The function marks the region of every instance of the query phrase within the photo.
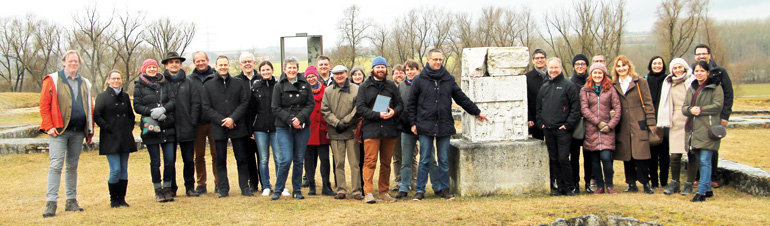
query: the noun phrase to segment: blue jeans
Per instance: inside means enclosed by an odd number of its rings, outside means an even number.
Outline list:
[[[304,157],[308,142],[311,134],[310,127],[306,126],[305,128],[299,130],[287,127],[276,127],[276,133],[280,154],[281,156],[278,164],[276,185],[275,186],[275,192],[279,192],[284,190],[286,181],[288,176],[289,170],[293,162],[292,177],[292,187],[294,192],[300,192],[302,179]]]
[[[110,154],[106,155],[107,160],[109,165],[110,172],[109,174],[108,183],[113,184],[117,183],[121,180],[128,180],[128,173],[127,173],[129,153],[125,152],[126,153],[120,153]]]
[[[712,191],[711,179],[712,169],[711,165],[712,163],[712,157],[715,152],[710,150],[701,149],[696,151],[699,160],[700,176],[700,180],[697,191],[697,194],[704,195],[709,191]]]
[[[411,133],[401,133],[401,147],[402,155],[400,173],[402,180],[399,186],[399,192],[408,192],[412,182],[412,172],[418,169],[412,169],[414,153],[417,141],[420,137]],[[429,176],[434,191],[438,191],[436,186],[439,184],[438,179],[438,166],[433,156],[431,156],[430,160],[429,169]]]
[[[270,147],[272,147],[275,167],[276,171],[278,168],[278,163],[280,160],[280,155],[276,133],[277,132],[265,132],[255,131],[254,133],[255,141],[258,147],[258,164],[262,186],[263,189],[273,189],[270,183],[269,168],[269,159]],[[277,171],[276,172],[276,178],[277,176]]]
[[[429,174],[431,162],[434,160],[434,139],[436,144],[435,151],[438,161],[438,177],[434,186],[434,193],[444,189],[448,189],[449,181],[449,152],[451,136],[436,137],[424,135],[419,135],[420,147],[420,157],[416,187],[417,185],[416,191],[420,193],[425,193],[425,189]]]
[[[599,151],[587,151],[584,153],[590,153],[592,165],[593,176],[598,188],[609,187],[614,187],[613,178],[614,173],[613,164],[613,156],[612,150],[607,149]]]
[[[152,182],[156,188],[160,188],[162,180],[165,183],[161,187],[171,187],[172,183],[174,180],[176,174],[175,170],[175,166],[176,148],[174,142],[165,142],[167,143],[155,144],[146,144],[150,157],[150,166]],[[160,166],[160,160],[161,156],[160,151],[161,147],[163,151],[163,164],[164,166],[163,175],[161,179]]]

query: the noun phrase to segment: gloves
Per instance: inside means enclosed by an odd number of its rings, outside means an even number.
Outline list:
[[[338,133],[344,133],[347,128],[346,124],[348,124],[348,122],[346,121],[341,121],[339,122],[338,122],[335,128],[335,131]]]
[[[165,120],[167,116],[165,114],[161,114],[157,119],[159,121],[163,121]]]
[[[616,113],[615,110],[612,110],[609,112],[610,118],[613,118]]]
[[[609,126],[605,125],[604,127],[601,127],[600,132],[605,133],[609,133],[610,131],[610,130]]]
[[[601,129],[608,126],[607,123],[603,122],[601,122],[596,126],[600,129]]]
[[[162,116],[166,111],[167,110],[163,107],[159,107],[151,109],[151,117],[154,119],[158,120],[161,114]]]

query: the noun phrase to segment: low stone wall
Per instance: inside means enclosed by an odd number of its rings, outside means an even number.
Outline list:
[[[764,196],[770,196],[770,172],[763,169],[742,164],[729,160],[721,159],[720,157],[718,164],[719,181],[716,181],[722,185],[731,185],[741,192],[745,192],[753,195]],[[682,171],[680,172],[686,172],[687,158],[683,158]]]
[[[47,138],[22,138],[20,139],[0,139],[0,155],[11,154],[20,154],[39,153],[48,152],[49,146]],[[93,138],[93,142],[90,144],[83,144],[83,151],[98,150],[99,138]],[[144,148],[141,142],[141,137],[135,137],[135,145],[137,145],[137,148]]]
[[[726,128],[736,128],[757,129],[765,129],[770,128],[770,116],[736,116],[730,118],[730,122]]]
[[[480,143],[472,143],[462,139],[452,139],[451,143],[450,156],[450,187],[453,192],[462,196],[482,196],[499,194],[516,195],[530,193],[547,193],[549,189],[549,174],[547,150],[542,140],[532,139],[521,141],[511,141]]]
[[[569,219],[562,218],[558,218],[549,225],[552,226],[613,226],[617,225],[628,226],[657,226],[662,224],[655,222],[641,221],[633,217],[609,216],[588,215],[586,216],[582,216]],[[542,226],[547,226],[550,224],[539,224]]]
[[[0,131],[0,139],[24,138],[31,138],[36,136],[40,134],[39,130],[39,126],[35,125],[27,125],[25,126],[20,126]]]

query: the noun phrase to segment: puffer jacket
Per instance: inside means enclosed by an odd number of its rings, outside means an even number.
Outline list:
[[[545,83],[538,92],[536,107],[536,116],[537,120],[535,124],[539,128],[546,127],[544,128],[555,129],[565,126],[568,131],[573,131],[581,116],[580,109],[580,105],[579,88],[569,80],[565,79],[563,74],[559,74],[558,76],[551,79],[550,75]]]
[[[292,84],[284,74],[273,90],[271,108],[276,117],[274,122],[276,127],[291,127],[292,123],[292,119],[296,117],[302,126],[303,123],[305,127],[310,126],[310,115],[314,108],[314,101],[311,89],[309,83],[305,80],[300,78],[298,73],[296,80],[296,82]]]
[[[318,80],[319,87],[319,92],[313,94],[314,102],[314,108],[310,116],[310,121],[311,135],[308,142],[308,145],[326,145],[330,144],[330,140],[328,138],[328,125],[323,116],[321,112],[321,107],[324,96],[324,92],[327,87]]]
[[[598,96],[594,91],[583,87],[580,93],[581,111],[583,116],[586,121],[585,126],[585,137],[583,145],[584,150],[594,151],[611,150],[615,150],[615,133],[614,129],[620,121],[620,114],[615,114],[614,117],[610,117],[609,111],[621,112],[621,104],[617,93],[612,86],[609,90],[602,90]],[[606,122],[611,130],[607,133],[602,133],[598,127],[599,122]]]
[[[348,122],[342,126],[347,128],[341,133],[339,133],[333,128],[329,130],[329,138],[332,140],[346,140],[353,139],[352,129],[354,129],[354,124],[357,119],[355,104],[359,86],[350,82],[350,80],[346,80],[344,87],[340,87],[337,83],[333,83],[331,86],[326,88],[324,93],[324,97],[321,104],[321,113],[328,124],[335,128],[340,123]]]
[[[135,82],[133,110],[144,117],[151,117],[151,110],[158,107],[164,107],[166,110],[165,114],[167,118],[163,121],[160,121],[161,132],[157,134],[146,134],[140,135],[144,144],[157,144],[171,142],[175,142],[175,124],[174,113],[176,105],[175,96],[168,83],[164,80],[160,82],[157,88],[140,78]],[[162,76],[160,73],[155,76]],[[145,74],[140,76],[147,76]]]
[[[712,125],[719,125],[724,101],[724,94],[718,77],[710,77],[703,88],[700,91],[697,97],[692,96],[699,86],[697,81],[692,82],[690,90],[688,89],[685,101],[682,107],[682,113],[690,119],[692,124],[692,130],[686,132],[685,142],[687,146],[687,150],[702,149],[714,151],[718,151],[720,146],[721,140],[714,140],[709,138],[708,133],[708,122]],[[697,116],[692,114],[691,109],[698,105],[701,109],[701,113]],[[692,105],[693,97],[696,100]]]
[[[182,69],[177,76],[173,76],[166,70],[164,75],[169,84],[169,86],[175,95],[176,109],[174,113],[176,123],[175,124],[177,142],[186,142],[196,140],[196,133],[195,129],[200,118],[201,108],[201,101],[198,89],[194,84],[193,80],[185,76],[185,73]]]

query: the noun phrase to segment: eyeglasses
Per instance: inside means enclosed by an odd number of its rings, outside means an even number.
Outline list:
[[[588,64],[584,63],[575,63],[574,66],[585,66]]]
[[[711,54],[708,53],[699,53],[695,54],[695,56],[706,56]]]
[[[542,60],[547,58],[544,57],[536,57],[533,59],[538,60]]]
[[[252,60],[243,60],[245,61],[241,61],[241,63],[247,64],[251,64],[256,62]]]
[[[119,81],[123,79],[119,77],[117,78],[110,78],[109,80],[115,81]]]

